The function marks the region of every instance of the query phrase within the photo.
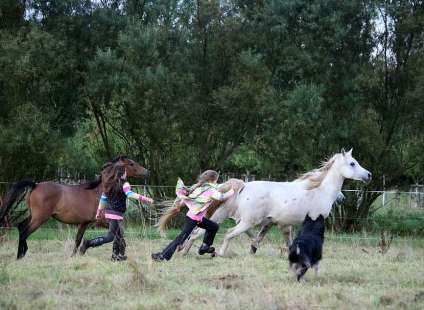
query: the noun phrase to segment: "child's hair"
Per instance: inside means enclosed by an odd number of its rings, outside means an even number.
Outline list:
[[[190,189],[190,193],[194,191],[197,188],[208,182],[212,182],[217,180],[219,176],[219,173],[213,170],[205,170],[198,178],[198,182],[191,187]]]
[[[120,191],[122,188],[124,181],[122,178],[124,176],[125,172],[125,167],[121,165],[115,165],[117,166],[112,166],[108,167],[102,171],[102,178],[104,178],[103,191],[103,192],[107,194],[113,191],[113,192]]]

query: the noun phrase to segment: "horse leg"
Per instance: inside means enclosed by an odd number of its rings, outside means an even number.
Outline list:
[[[283,249],[288,249],[292,243],[293,239],[292,238],[292,226],[283,225],[279,224],[278,226],[284,238],[285,242],[285,243],[282,248]]]
[[[219,257],[220,256],[224,256],[229,244],[230,240],[244,232],[248,231],[251,227],[251,224],[247,222],[240,221],[235,227],[224,236],[224,241],[221,247],[218,252]]]
[[[246,235],[251,239],[253,239],[251,240],[255,239],[255,235],[253,231],[251,229],[247,229],[249,230],[245,231]]]
[[[205,229],[201,228],[195,228],[187,240],[183,243],[181,252],[183,256],[184,255],[188,254],[188,253],[192,246],[195,240],[202,236],[205,232]]]
[[[19,235],[19,241],[18,248],[17,259],[21,259],[25,256],[28,249],[28,248],[26,240],[43,222],[33,221],[32,218],[29,218],[22,222],[18,225]]]
[[[80,224],[78,230],[75,241],[75,244],[72,255],[70,256],[74,256],[76,254],[78,249],[80,245],[84,234],[87,228],[90,223],[91,222],[88,222]]]
[[[43,217],[39,218],[35,218],[35,217],[31,215],[31,216],[22,222],[18,225],[19,235],[19,241],[18,248],[17,259],[21,259],[25,256],[28,249],[27,243],[26,241],[29,236],[39,227],[45,222],[47,221],[50,216],[51,215],[44,215]]]
[[[318,262],[313,266],[311,267],[313,267],[315,272],[315,276],[318,276],[319,274],[319,262]]]
[[[262,241],[266,234],[269,230],[274,224],[275,223],[270,222],[262,226],[257,236],[253,241],[251,245],[251,249],[250,252],[251,254],[255,254],[259,246],[259,243]]]
[[[183,245],[183,249],[181,250],[182,254],[183,255],[189,254],[188,253],[192,246],[195,240],[201,237],[205,233],[205,229],[200,228],[196,228],[192,233],[190,236]],[[250,230],[245,231],[249,238],[254,239],[255,237],[254,233],[249,229]]]
[[[17,226],[19,233],[18,246],[17,259],[18,259],[22,258],[25,254],[28,248],[25,235],[27,234],[28,227],[30,220],[30,218],[28,218],[26,219],[17,225]]]

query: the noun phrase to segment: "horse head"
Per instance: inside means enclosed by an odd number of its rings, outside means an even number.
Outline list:
[[[150,173],[149,170],[142,166],[138,163],[133,160],[126,157],[120,161],[121,163],[125,168],[128,177],[145,178],[149,177]]]
[[[352,149],[346,153],[343,149],[338,157],[335,164],[337,165],[342,176],[345,178],[361,181],[365,183],[369,183],[372,178],[372,174],[368,170],[364,169],[352,155]]]
[[[144,178],[142,177],[147,178],[150,174],[149,170],[142,166],[140,164],[126,156],[118,156],[105,164],[102,169],[103,170],[106,168],[114,166],[121,166],[125,168],[125,170],[127,177]]]

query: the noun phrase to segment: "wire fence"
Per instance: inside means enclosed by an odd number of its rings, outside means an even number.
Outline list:
[[[346,195],[352,195],[377,194],[378,196],[374,202],[372,207],[387,207],[391,208],[395,207],[412,208],[424,210],[424,186],[418,185],[411,186],[415,191],[381,190],[370,190],[346,189],[341,191]],[[175,185],[142,185],[136,184],[131,186],[136,190],[153,198],[157,201],[167,201],[175,199]],[[9,187],[13,183],[9,182],[0,181],[0,205],[1,203],[1,197],[4,197]],[[78,181],[68,181],[64,184],[78,184]]]
[[[354,189],[342,190],[346,197],[353,195],[363,195],[365,192],[379,195],[371,207],[371,210],[376,209],[387,211],[394,211],[398,212],[391,215],[362,217],[356,216],[341,216],[335,209],[330,216],[328,227],[334,231],[340,230],[337,226],[340,222],[353,221],[360,224],[362,230],[376,233],[381,230],[393,231],[399,234],[415,234],[424,235],[424,192],[417,190],[424,188],[416,186],[413,191],[379,190],[365,191]],[[143,229],[142,234],[138,231],[129,233],[142,237],[148,236],[152,237],[156,236],[153,227],[157,221],[165,205],[169,206],[169,202],[175,198],[175,185],[141,185],[137,184],[132,186],[134,191],[150,197],[154,198],[155,202],[154,206],[149,206],[136,202],[128,201],[128,210],[126,215],[127,223]],[[7,182],[0,182],[0,199],[4,194],[11,183]],[[62,225],[51,221],[45,229],[63,230]],[[175,226],[179,226],[178,218]],[[339,208],[347,207],[342,204]]]
[[[375,206],[386,207],[399,207],[416,208],[420,208],[424,210],[424,191],[406,191],[384,190],[368,190],[350,189],[346,189],[341,191],[346,195],[353,195],[374,194],[378,194],[378,197],[374,203]],[[162,198],[166,198],[163,200],[170,200],[175,198],[174,190],[176,186],[168,185],[165,186],[161,185],[132,185],[133,187],[138,189],[146,193],[154,193],[158,194]]]
[[[370,209],[377,208],[401,208],[420,209],[424,211],[424,186],[418,185],[411,186],[413,191],[381,190],[369,190],[349,189],[341,190],[347,196],[355,195],[358,196],[366,194],[376,194],[378,195]],[[159,204],[164,201],[172,201],[175,197],[175,185],[144,185],[136,184],[132,186],[135,191],[151,197]],[[9,187],[13,183],[9,182],[0,181],[0,206],[1,204],[1,197],[4,197]],[[69,180],[66,182],[61,182],[67,184],[80,184],[82,181]],[[357,218],[349,218],[353,220]]]
[[[410,196],[410,200],[416,200],[420,207],[424,207],[424,185],[411,185],[412,190],[408,191],[388,190],[371,190],[349,189],[345,189],[341,191],[344,193],[371,193],[378,194],[387,199],[382,199],[386,202],[389,197],[393,196],[392,200],[393,199],[398,199],[403,196],[407,195]],[[141,189],[146,192],[153,192],[158,191],[162,193],[170,193],[170,197],[175,195],[173,193],[176,185],[165,185],[133,184],[132,187]],[[61,179],[57,182],[64,184],[72,185],[77,184],[81,184],[87,181],[84,180],[82,181],[70,179]],[[0,181],[0,194],[5,194],[12,182]]]

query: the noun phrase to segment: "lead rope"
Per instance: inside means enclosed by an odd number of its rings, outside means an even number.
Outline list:
[[[148,230],[145,219],[143,219],[144,228],[145,232],[145,238],[147,239],[148,247],[148,258],[146,259],[149,259],[149,257],[152,251],[151,242],[151,241],[148,234]],[[150,204],[148,210],[149,218],[148,216],[148,221],[150,221],[151,217],[153,204]],[[143,185],[143,195],[146,196],[147,196],[147,189],[146,185]]]
[[[137,200],[137,207],[141,223],[141,227],[136,229],[136,241],[142,241],[144,236],[144,219],[142,211],[143,206],[144,207],[142,202],[139,200]]]
[[[149,239],[148,229],[145,217],[143,215],[141,208],[143,208],[148,212],[149,216],[149,220],[151,219],[152,209],[152,205],[149,205],[149,207],[146,207],[142,202],[138,201],[139,207],[139,211],[142,223],[141,232],[140,230],[141,236],[141,241],[143,241],[147,239],[147,244],[148,242],[147,248],[150,254],[152,249],[150,240]],[[147,192],[146,185],[142,185],[142,192],[143,196],[147,197]]]

